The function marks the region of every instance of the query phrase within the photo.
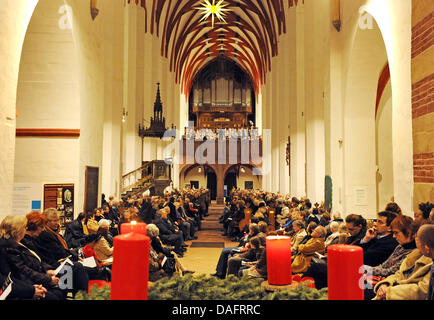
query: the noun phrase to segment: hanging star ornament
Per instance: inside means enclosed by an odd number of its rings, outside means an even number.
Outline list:
[[[201,14],[203,15],[202,19],[199,21],[201,22],[205,20],[210,16],[212,17],[212,27],[214,27],[214,24],[215,16],[221,21],[226,22],[224,18],[226,14],[225,15],[225,11],[229,11],[231,10],[224,8],[228,6],[228,4],[224,4],[224,0],[220,0],[216,5],[215,0],[212,0],[212,5],[209,0],[204,0],[204,1],[201,6],[196,8],[203,11]]]

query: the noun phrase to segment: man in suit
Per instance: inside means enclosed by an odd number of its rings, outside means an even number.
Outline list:
[[[382,211],[378,213],[378,218],[373,227],[373,228],[368,229],[363,239],[361,240],[359,245],[364,249],[364,264],[372,267],[380,265],[382,263],[391,255],[398,243],[392,234],[392,230],[390,225],[393,220],[397,217],[396,213],[389,211]]]
[[[175,252],[179,257],[183,257],[183,253],[185,252],[185,246],[183,243],[183,238],[182,234],[179,230],[177,231],[172,221],[168,217],[170,211],[164,208],[157,211],[154,223],[159,228],[159,234],[160,238],[164,244],[174,246],[175,248]]]

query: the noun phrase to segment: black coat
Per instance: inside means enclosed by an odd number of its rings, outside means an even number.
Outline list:
[[[176,234],[176,231],[174,226],[170,220],[168,219],[163,219],[160,217],[156,217],[154,221],[154,224],[158,227],[160,235],[160,236]]]
[[[151,237],[151,244],[152,248],[156,251],[157,254],[161,253],[168,257],[173,257],[173,254],[171,254],[170,250],[164,247],[163,246],[160,239],[157,237]]]
[[[83,226],[80,220],[73,220],[66,228],[64,237],[67,243],[69,248],[78,248],[84,246],[86,243],[86,236],[83,232]]]
[[[20,280],[12,276],[11,277],[13,283],[12,285],[12,289],[10,293],[7,297],[6,299],[9,300],[28,300],[33,298],[35,291],[35,290],[34,286]],[[0,273],[0,287],[6,281],[7,277],[8,274],[4,275]]]
[[[171,202],[168,202],[167,206],[171,209],[170,210],[169,216],[172,221],[178,221],[178,217],[177,212],[175,205]]]
[[[7,261],[13,276],[29,285],[40,284],[47,288],[51,287],[51,276],[45,273],[52,267],[40,260],[25,247],[12,240],[0,239],[0,251]]]
[[[58,260],[63,259],[71,255],[72,255],[71,260],[76,261],[78,260],[78,256],[73,250],[65,249],[55,235],[45,230],[40,233],[40,235],[32,240],[41,259],[51,265],[56,266],[56,263],[58,263]]]
[[[144,201],[141,207],[140,207],[138,215],[140,219],[144,222],[148,224],[150,224],[154,218],[155,214],[155,210],[153,209],[151,204],[145,201]]]
[[[11,293],[7,297],[8,300],[13,299],[32,299],[35,292],[35,288],[30,284],[18,279],[11,274],[11,278],[13,282],[12,287]],[[0,288],[6,280],[8,275],[12,271],[9,265],[6,253],[0,249]]]
[[[393,238],[392,233],[386,236],[381,238],[375,238],[368,242],[367,243],[359,244],[363,249],[364,253],[364,264],[374,267],[379,265],[383,263],[392,253],[395,249],[398,244],[398,242]]]

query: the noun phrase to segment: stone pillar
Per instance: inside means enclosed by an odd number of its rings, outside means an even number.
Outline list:
[[[22,47],[28,24],[35,8],[38,2],[37,0],[17,1],[13,0],[6,0],[1,2],[0,19],[0,64],[2,71],[0,75],[0,106],[0,143],[3,151],[0,155],[0,191],[2,195],[2,200],[0,203],[0,219],[12,212],[12,198],[14,178],[15,131],[16,127],[16,100],[18,76]]]

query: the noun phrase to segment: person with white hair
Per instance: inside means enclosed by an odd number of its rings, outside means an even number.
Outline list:
[[[163,261],[165,256],[167,260],[168,259],[175,259],[175,268],[178,273],[183,274],[194,273],[194,271],[187,270],[181,263],[178,258],[176,254],[173,253],[174,247],[168,247],[163,245],[159,237],[159,231],[158,227],[154,224],[149,224],[146,226],[147,234],[151,239],[151,250],[155,252],[159,256],[159,260]]]
[[[327,247],[333,244],[337,244],[339,241],[339,234],[340,236],[339,228],[340,224],[336,221],[332,221],[329,225],[330,231],[331,234],[327,237],[325,241],[325,246],[327,250]]]

